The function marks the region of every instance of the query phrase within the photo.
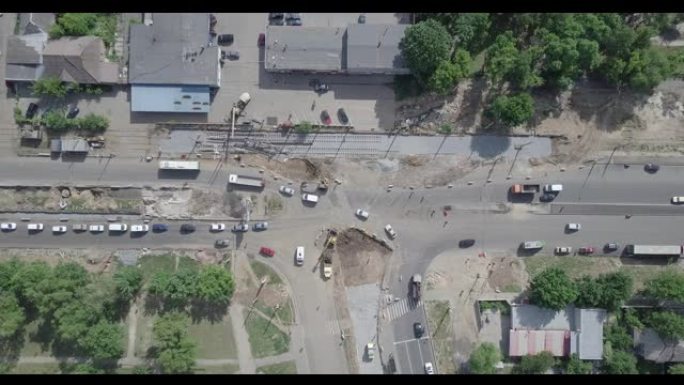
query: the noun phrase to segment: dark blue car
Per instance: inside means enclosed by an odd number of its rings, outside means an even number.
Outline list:
[[[153,224],[152,229],[155,232],[163,232],[168,230],[168,226],[165,224]]]

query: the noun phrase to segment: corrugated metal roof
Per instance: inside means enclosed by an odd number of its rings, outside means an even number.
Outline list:
[[[576,351],[576,345],[572,342],[576,339],[575,333],[568,330],[510,330],[509,356],[517,357],[519,356],[534,355],[543,351],[547,351],[558,357],[568,356]]]
[[[129,65],[128,80],[130,84],[166,84],[199,85],[215,87],[220,87],[220,67],[219,58],[220,52],[217,46],[209,46],[210,39],[209,32],[209,13],[155,13],[152,25],[139,24],[130,26]]]
[[[399,46],[408,25],[374,24],[349,24],[347,31],[347,57],[346,68],[349,73],[370,74],[406,74],[411,73],[407,67]]]
[[[579,358],[583,360],[601,360],[603,351],[603,325],[606,320],[607,314],[606,310],[600,309],[576,309],[575,314],[577,319],[575,323],[579,337],[578,346],[579,344]]]
[[[574,330],[574,321],[573,306],[568,306],[565,310],[557,311],[539,307],[532,305],[517,305],[512,307],[511,320],[512,318],[512,328],[516,329],[523,328],[527,329],[564,330]]]
[[[174,86],[152,85],[131,85],[131,111],[136,112],[173,112],[208,113],[210,108],[210,88],[207,86],[186,86],[178,85]]]
[[[267,26],[266,31],[265,54],[265,70],[270,71],[305,71],[342,72],[345,61],[343,40],[347,28],[339,27],[304,27],[282,26]]]

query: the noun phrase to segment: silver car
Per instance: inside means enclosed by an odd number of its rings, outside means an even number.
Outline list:
[[[262,231],[267,229],[268,227],[268,222],[258,222],[253,225],[253,231]]]

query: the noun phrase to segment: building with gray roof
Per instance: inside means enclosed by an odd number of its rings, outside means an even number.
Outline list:
[[[208,107],[196,109],[196,101],[203,107],[209,101],[212,90],[220,87],[220,50],[211,40],[209,33],[210,25],[210,17],[208,13],[158,13],[153,15],[151,25],[138,24],[130,26],[129,62],[128,81],[131,85],[131,101],[132,111],[145,112],[208,112]]]
[[[375,74],[398,75],[411,73],[407,67],[400,48],[400,43],[404,36],[405,31],[408,25],[374,24],[349,24],[347,29],[346,60],[346,69],[349,74]]]
[[[272,72],[292,72],[299,71],[306,72],[339,73],[344,72],[344,44],[343,40],[346,32],[346,28],[336,27],[302,27],[280,26],[267,26],[266,31],[265,51],[264,60],[266,70]]]
[[[555,356],[568,356],[576,352],[581,360],[602,360],[603,346],[603,325],[606,319],[606,311],[602,309],[579,309],[569,305],[565,310],[556,311],[531,305],[513,305],[511,315],[512,326],[509,335],[509,356],[514,357],[537,354],[542,351],[549,351]]]
[[[642,330],[635,330],[634,335],[634,344],[637,354],[641,356],[646,360],[658,363],[684,362],[684,340],[665,341],[652,328],[647,328]]]

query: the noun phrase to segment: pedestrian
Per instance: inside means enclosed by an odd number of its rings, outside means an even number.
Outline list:
[[[314,100],[312,104],[311,109],[313,111],[315,109],[316,101]]]

